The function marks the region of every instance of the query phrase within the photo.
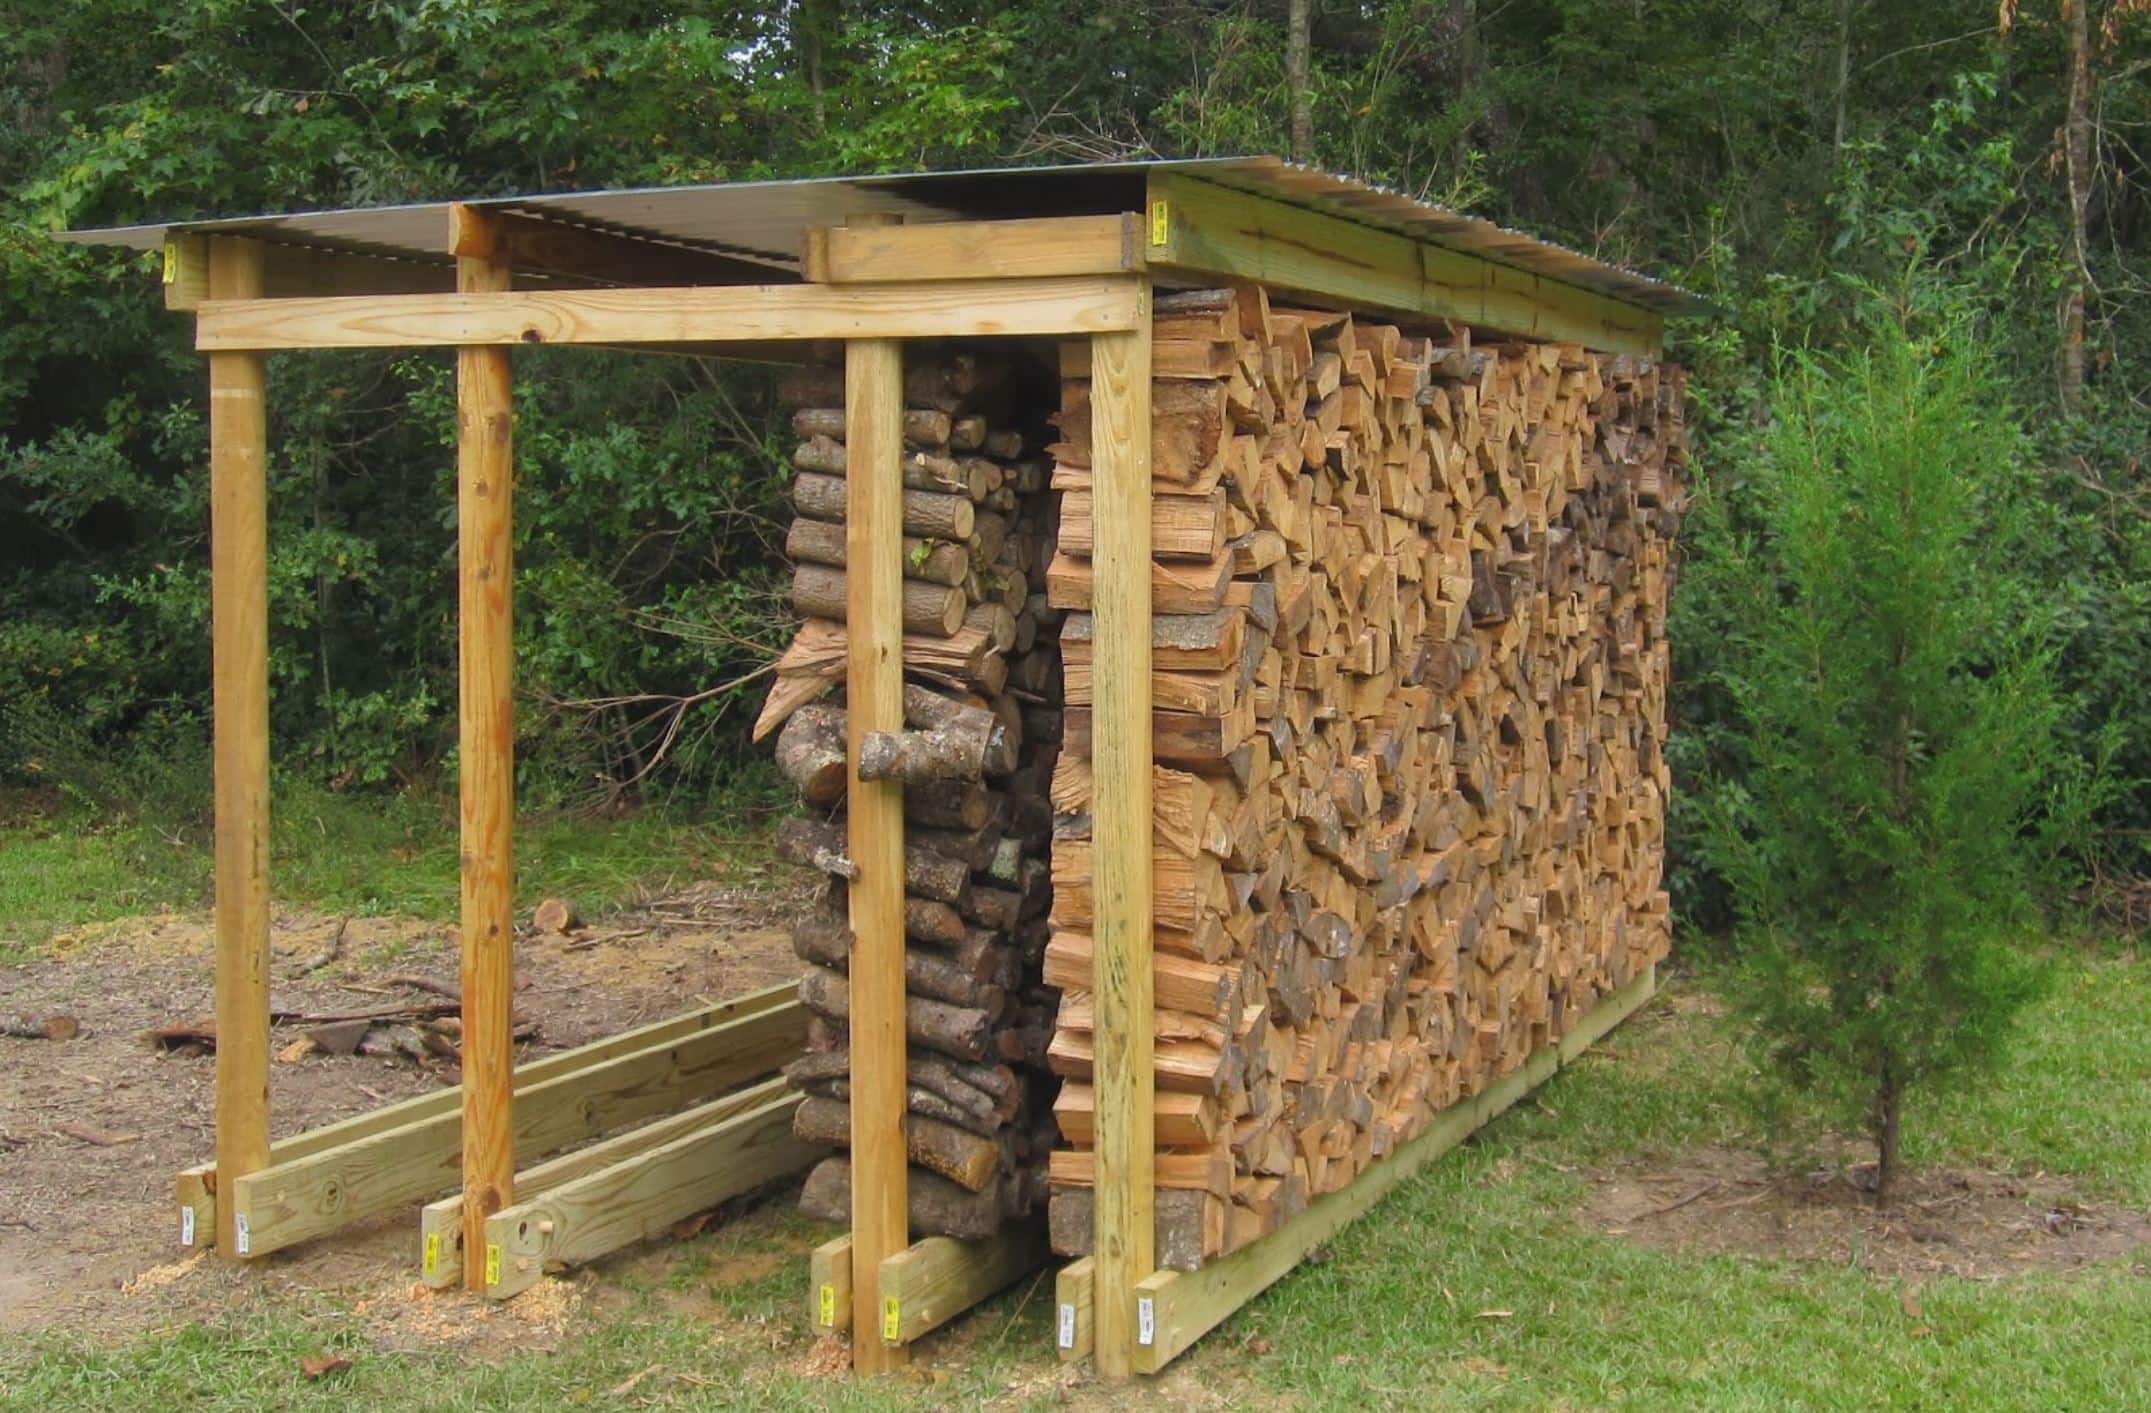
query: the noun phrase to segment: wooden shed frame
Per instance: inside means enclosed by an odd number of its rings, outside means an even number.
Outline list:
[[[763,357],[819,339],[845,343],[850,740],[902,726],[900,453],[906,340],[1030,336],[1090,340],[1094,418],[1095,1252],[1060,1273],[1056,1340],[1065,1357],[1091,1352],[1107,1376],[1154,1372],[1414,1170],[1532,1088],[1649,997],[1649,971],[1606,1000],[1558,1046],[1441,1116],[1413,1143],[1260,1241],[1189,1276],[1157,1269],[1153,1249],[1152,1031],[1151,306],[1153,283],[1197,287],[1251,281],[1313,302],[1649,356],[1687,295],[1543,245],[1524,263],[1360,217],[1335,190],[1328,210],[1211,180],[1201,164],[1160,164],[1142,175],[1142,207],[1112,213],[910,223],[868,203],[842,224],[805,229],[797,284],[767,262],[484,203],[450,205],[434,261],[280,237],[273,228],[161,227],[167,306],[192,313],[209,369],[215,740],[216,1163],[180,1175],[188,1237],[242,1259],[263,1252],[233,1194],[269,1166],[367,1141],[390,1163],[415,1124],[460,1134],[461,1199],[441,1206],[475,1254],[488,1218],[514,1201],[517,1105],[548,1083],[594,1104],[640,1033],[512,1071],[512,349],[561,343]],[[266,355],[286,350],[443,346],[457,350],[463,1079],[458,1130],[443,1094],[269,1144],[269,829]],[[903,821],[899,783],[859,781],[853,765],[850,786],[853,1219],[851,1233],[814,1254],[808,1309],[818,1326],[852,1333],[855,1368],[875,1372],[904,1362],[910,1342],[1044,1259],[1038,1231],[977,1243],[908,1239],[904,1135]],[[717,1035],[745,1079],[796,1042],[798,1018],[773,992],[670,1021],[664,1038]]]

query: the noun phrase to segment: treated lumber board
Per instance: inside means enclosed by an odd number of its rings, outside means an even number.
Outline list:
[[[908,1243],[904,853],[903,787],[901,781],[864,781],[857,768],[867,735],[904,730],[901,542],[905,520],[901,476],[904,398],[901,342],[855,338],[845,345],[846,437],[847,626],[846,693],[847,845],[856,872],[847,889],[849,920],[854,940],[849,967],[852,1200],[853,1329],[876,1329],[874,1271]],[[861,1373],[880,1372],[903,1363],[903,1356],[871,1338],[853,1339],[853,1363]]]
[[[1082,276],[1133,273],[1143,268],[1142,235],[1134,212],[1115,215],[1057,217],[814,229],[807,234],[808,278],[835,284]]]
[[[486,251],[518,271],[534,271],[633,286],[768,283],[783,276],[784,267],[527,214],[460,204],[451,208],[450,254],[460,257]],[[488,228],[482,237],[472,231],[478,221]],[[478,220],[459,223],[458,211]]]
[[[780,984],[658,1021],[519,1066],[514,1074],[518,1094],[547,1082],[584,1072],[613,1059],[684,1038],[736,1020],[798,1005],[795,984]],[[401,1101],[275,1141],[269,1153],[270,1166],[279,1166],[428,1118],[460,1110],[460,1090],[451,1088]],[[217,1168],[212,1162],[181,1170],[175,1182],[184,1245],[213,1246],[216,1217]]]
[[[907,1345],[958,1316],[1042,1264],[1048,1255],[1044,1228],[1036,1222],[1014,1223],[994,1236],[976,1242],[938,1236],[926,1237],[882,1262],[879,1271],[882,1343],[894,1346]]]
[[[513,1200],[514,719],[512,382],[509,350],[499,347],[457,348],[459,736],[459,830],[463,1230],[466,1249],[474,1245],[486,1216]],[[459,205],[450,207],[451,229],[459,233],[457,289],[468,296],[506,291],[511,279],[491,221]],[[479,1288],[475,1273],[467,1273],[468,1288]]]
[[[556,1187],[538,1197],[502,1208],[484,1223],[483,1292],[492,1299],[506,1299],[535,1284],[549,1267],[585,1263],[659,1234],[671,1224],[810,1165],[826,1150],[793,1137],[790,1120],[803,1095],[784,1094],[758,1107],[714,1123]]]
[[[269,700],[265,360],[258,354],[213,355],[209,361],[210,401],[214,839],[216,1152],[220,1171],[238,1176],[258,1171],[269,1162]],[[257,298],[262,290],[264,247],[252,239],[220,237],[209,246],[208,288],[220,298]],[[218,1250],[234,1258],[257,1254],[243,1216],[224,1211],[218,1215]]]
[[[1242,279],[1344,305],[1454,320],[1502,333],[1655,357],[1662,343],[1662,316],[1593,291],[1344,218],[1229,189],[1185,175],[1160,173],[1149,177],[1150,240],[1146,252],[1152,269],[1212,278]]]
[[[209,300],[197,312],[197,349],[206,352],[322,348],[511,345],[549,343],[622,344],[1026,336],[1125,330],[1136,325],[1138,288],[1128,276],[868,286],[772,285],[315,298]]]
[[[1094,1129],[1098,1191],[1093,1252],[1098,1305],[1095,1340],[1101,1372],[1124,1377],[1134,1364],[1133,1291],[1154,1270],[1153,1211],[1151,820],[1152,762],[1151,642],[1152,638],[1151,343],[1147,298],[1136,329],[1093,339],[1092,421],[1094,602],[1092,775],[1094,850]]]
[[[1093,1347],[1093,1259],[1085,1256],[1062,1265],[1056,1276],[1055,1296],[1056,1300],[1055,1339],[1057,1357],[1064,1363],[1090,1357]]]
[[[257,294],[212,296],[208,281],[210,241],[235,238],[180,232],[166,236],[162,272],[165,307],[174,312],[193,312],[211,297],[278,298],[313,295],[369,295],[453,292],[456,278],[451,262],[374,255],[360,252],[289,244],[280,240],[262,242],[264,263],[262,286]]]
[[[517,1172],[514,1184],[519,1200],[527,1201],[573,1180],[783,1096],[788,1086],[781,1076],[632,1129]],[[464,1274],[461,1222],[464,1205],[461,1192],[425,1206],[420,1213],[421,1283],[432,1288],[449,1288],[461,1282]]]
[[[767,1074],[797,1054],[805,1033],[807,1012],[794,1002],[672,1039],[519,1089],[514,1110],[516,1152],[531,1159],[614,1128],[698,1103]],[[272,1166],[228,1184],[235,1212],[247,1217],[258,1251],[276,1250],[407,1203],[427,1201],[456,1186],[460,1171],[461,1111],[451,1108]]]
[[[1420,1135],[1362,1173],[1344,1189],[1321,1196],[1276,1231],[1194,1272],[1161,1271],[1138,1285],[1130,1314],[1136,1326],[1152,1334],[1136,1351],[1136,1371],[1152,1375],[1263,1290],[1296,1267],[1309,1250],[1329,1240],[1429,1162],[1453,1148],[1554,1075],[1570,1057],[1565,1046],[1547,1046],[1534,1053],[1523,1066],[1440,1114]],[[1655,991],[1655,968],[1650,968],[1599,1002],[1572,1034],[1595,1041],[1642,1006]]]
[[[810,1255],[809,1286],[809,1321],[815,1329],[826,1334],[847,1335],[852,1329],[852,1269],[851,1238],[847,1235],[819,1244]]]

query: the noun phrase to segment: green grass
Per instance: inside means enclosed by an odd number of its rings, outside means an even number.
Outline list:
[[[209,906],[212,872],[207,781],[188,792],[162,791],[138,808],[54,794],[26,797],[0,811],[0,963],[25,958],[59,930],[147,912]],[[302,780],[279,781],[272,803],[272,885],[278,907],[450,920],[459,906],[455,799],[415,792],[390,796],[342,795]],[[519,907],[553,894],[572,897],[587,912],[600,911],[642,889],[711,878],[767,854],[757,811],[742,811],[710,823],[655,809],[600,823],[572,812],[543,815],[519,821],[516,840]]]
[[[1812,1115],[1762,1111],[1747,1097],[1750,1054],[1713,1000],[1709,975],[1684,979],[1588,1058],[1417,1179],[1188,1354],[1161,1386],[1079,1399],[1173,1408],[1225,1394],[1234,1405],[1295,1408],[1840,1408],[1844,1407],[2085,1408],[2151,1406],[2151,1373],[2139,1332],[2151,1326],[2146,1260],[2073,1277],[1927,1281],[1908,1315],[1899,1287],[1856,1269],[1666,1253],[1596,1233],[1577,1220],[1593,1169],[1659,1160],[1699,1146],[1758,1145]],[[810,1223],[767,1208],[653,1258],[605,1268],[599,1308],[579,1319],[560,1350],[471,1361],[473,1351],[389,1352],[370,1343],[366,1319],[332,1292],[279,1302],[243,1296],[178,1329],[113,1344],[66,1334],[0,1340],[0,1406],[256,1409],[619,1407],[950,1408],[1052,1405],[1048,1289],[1004,1296],[949,1336],[936,1381],[853,1385],[794,1373],[808,1347],[798,1317]],[[1906,1138],[1912,1162],[2062,1173],[2090,1197],[2151,1206],[2151,963],[2124,947],[2058,949],[2055,987],[2025,1021],[2020,1044],[1993,1080],[1914,1105]],[[146,910],[207,904],[210,868],[203,820],[61,799],[0,807],[0,963],[27,955],[54,929]],[[448,918],[456,909],[454,802],[433,797],[358,798],[287,783],[275,809],[274,876],[282,905]],[[759,836],[733,823],[700,826],[655,811],[600,826],[570,815],[526,820],[518,834],[524,903],[558,892],[593,910],[651,884],[711,876],[760,852]],[[304,1356],[347,1353],[354,1367],[318,1382],[299,1375]]]
[[[1594,1232],[1576,1219],[1592,1170],[1708,1145],[1757,1143],[1760,1119],[1741,1096],[1744,1055],[1701,980],[1689,979],[1523,1105],[1411,1182],[1309,1264],[1218,1329],[1157,1386],[1077,1398],[1138,1407],[1237,1406],[1303,1409],[1784,1408],[2098,1408],[2151,1406],[2151,1362],[2142,1358],[2151,1305],[2145,1262],[2068,1277],[1926,1281],[1910,1314],[1901,1287],[1852,1268],[1665,1253]],[[936,1381],[861,1386],[800,1376],[803,1255],[816,1229],[788,1213],[767,1211],[648,1260],[606,1270],[607,1314],[585,1317],[558,1353],[508,1355],[476,1367],[461,1353],[387,1353],[369,1344],[365,1321],[329,1295],[298,1306],[244,1300],[184,1329],[110,1347],[59,1336],[0,1343],[0,1406],[181,1406],[206,1409],[424,1407],[924,1408],[1047,1407],[1056,1403],[1047,1290],[1004,1295],[954,1332]],[[2058,987],[2029,1020],[2026,1043],[1985,1092],[1948,1097],[1911,1113],[1910,1149],[1920,1162],[2034,1168],[2071,1175],[2090,1193],[2144,1203],[2151,1162],[2151,966],[2119,950],[2061,952]],[[299,1358],[332,1350],[353,1356],[354,1368],[316,1384],[298,1376]],[[628,1396],[608,1392],[648,1369]]]

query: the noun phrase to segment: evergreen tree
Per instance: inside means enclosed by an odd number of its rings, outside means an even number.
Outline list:
[[[1742,736],[1749,767],[1715,793],[1709,847],[1734,893],[1746,1007],[1769,1054],[1765,1072],[1863,1111],[1878,1150],[1877,1202],[1887,1203],[1900,1166],[1901,1118],[1907,1094],[1993,1058],[2039,981],[2035,884],[2079,792],[2061,738],[2048,613],[2020,555],[2034,494],[2002,380],[1969,322],[1902,308],[1874,316],[1865,348],[1831,359],[1788,354],[1773,379],[1770,422],[1750,467],[1698,519],[1692,592],[1721,595],[1719,679]]]

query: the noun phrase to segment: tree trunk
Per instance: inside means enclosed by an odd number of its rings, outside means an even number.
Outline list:
[[[1287,66],[1291,105],[1290,122],[1290,152],[1294,162],[1312,163],[1313,147],[1310,86],[1311,78],[1311,0],[1288,0]]]
[[[1837,0],[1838,44],[1833,133],[1833,151],[1842,154],[1846,139],[1848,96],[1850,75],[1852,18],[1855,0]]]
[[[1886,1060],[1882,1068],[1875,1097],[1872,1124],[1878,1159],[1874,1196],[1877,1208],[1887,1209],[1892,1203],[1900,1167],[1900,1126],[1903,1085],[1892,1064]]]
[[[2070,221],[2070,273],[2064,297],[2059,392],[2063,410],[2073,413],[2079,409],[2085,376],[2085,335],[2086,303],[2090,282],[2087,251],[2087,231],[2091,154],[2090,90],[2091,82],[2088,0],[2062,0],[2062,12],[2069,43],[2069,85],[2064,137],[2066,179]]]

